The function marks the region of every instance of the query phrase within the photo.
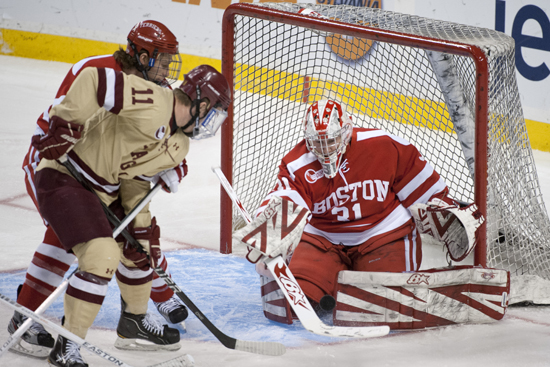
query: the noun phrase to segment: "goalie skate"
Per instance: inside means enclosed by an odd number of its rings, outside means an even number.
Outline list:
[[[126,350],[132,350],[151,351],[164,350],[175,351],[181,349],[179,331],[164,325],[150,314],[135,315],[127,312],[123,312],[119,321],[117,332],[118,337],[115,343],[115,348]]]
[[[25,332],[20,340],[10,348],[10,351],[32,357],[43,359],[47,358],[51,349],[54,345],[54,340],[50,333],[48,333],[40,323],[33,322],[32,326]],[[9,323],[8,328],[9,333],[12,334],[24,323],[27,318],[16,311]]]

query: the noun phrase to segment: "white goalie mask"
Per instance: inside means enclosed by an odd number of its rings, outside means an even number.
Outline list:
[[[338,171],[342,157],[351,138],[352,130],[352,124],[351,119],[341,104],[331,99],[314,102],[308,109],[304,119],[305,139],[308,150],[317,157],[323,168],[323,172],[326,177],[330,179],[334,178]]]

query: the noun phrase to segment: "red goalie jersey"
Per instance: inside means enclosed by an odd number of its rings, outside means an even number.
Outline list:
[[[398,137],[377,129],[354,128],[351,140],[343,157],[337,175],[331,179],[325,178],[321,165],[316,157],[308,151],[305,141],[301,142],[283,158],[278,177],[277,185],[266,198],[259,209],[261,211],[271,196],[280,196],[291,200],[301,206],[308,208],[313,213],[303,232],[323,237],[333,244],[351,246],[363,244],[371,250],[403,237],[414,231],[414,222],[407,208],[417,202],[427,203],[432,197],[446,198],[448,188],[440,176],[412,144]]]

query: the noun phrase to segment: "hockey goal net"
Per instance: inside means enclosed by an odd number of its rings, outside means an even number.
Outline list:
[[[550,302],[550,224],[541,193],[525,124],[515,77],[514,42],[512,38],[496,31],[364,7],[279,3],[256,4],[233,4],[225,12],[223,22],[223,51],[222,68],[233,88],[234,102],[222,131],[222,170],[232,183],[244,206],[251,212],[257,209],[265,195],[274,187],[281,157],[302,139],[301,121],[309,103],[322,98],[335,98],[345,103],[357,126],[379,128],[412,142],[445,179],[452,197],[462,202],[477,203],[487,220],[479,235],[474,264],[505,269],[512,273],[512,301]],[[231,252],[231,232],[244,224],[228,197],[222,192],[221,205],[221,252]]]

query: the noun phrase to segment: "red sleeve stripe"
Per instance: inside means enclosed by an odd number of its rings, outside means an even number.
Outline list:
[[[98,75],[99,79],[97,93],[97,98],[99,106],[104,108],[111,113],[118,114],[121,110],[123,106],[123,94],[124,82],[122,72],[107,68],[98,68]]]

